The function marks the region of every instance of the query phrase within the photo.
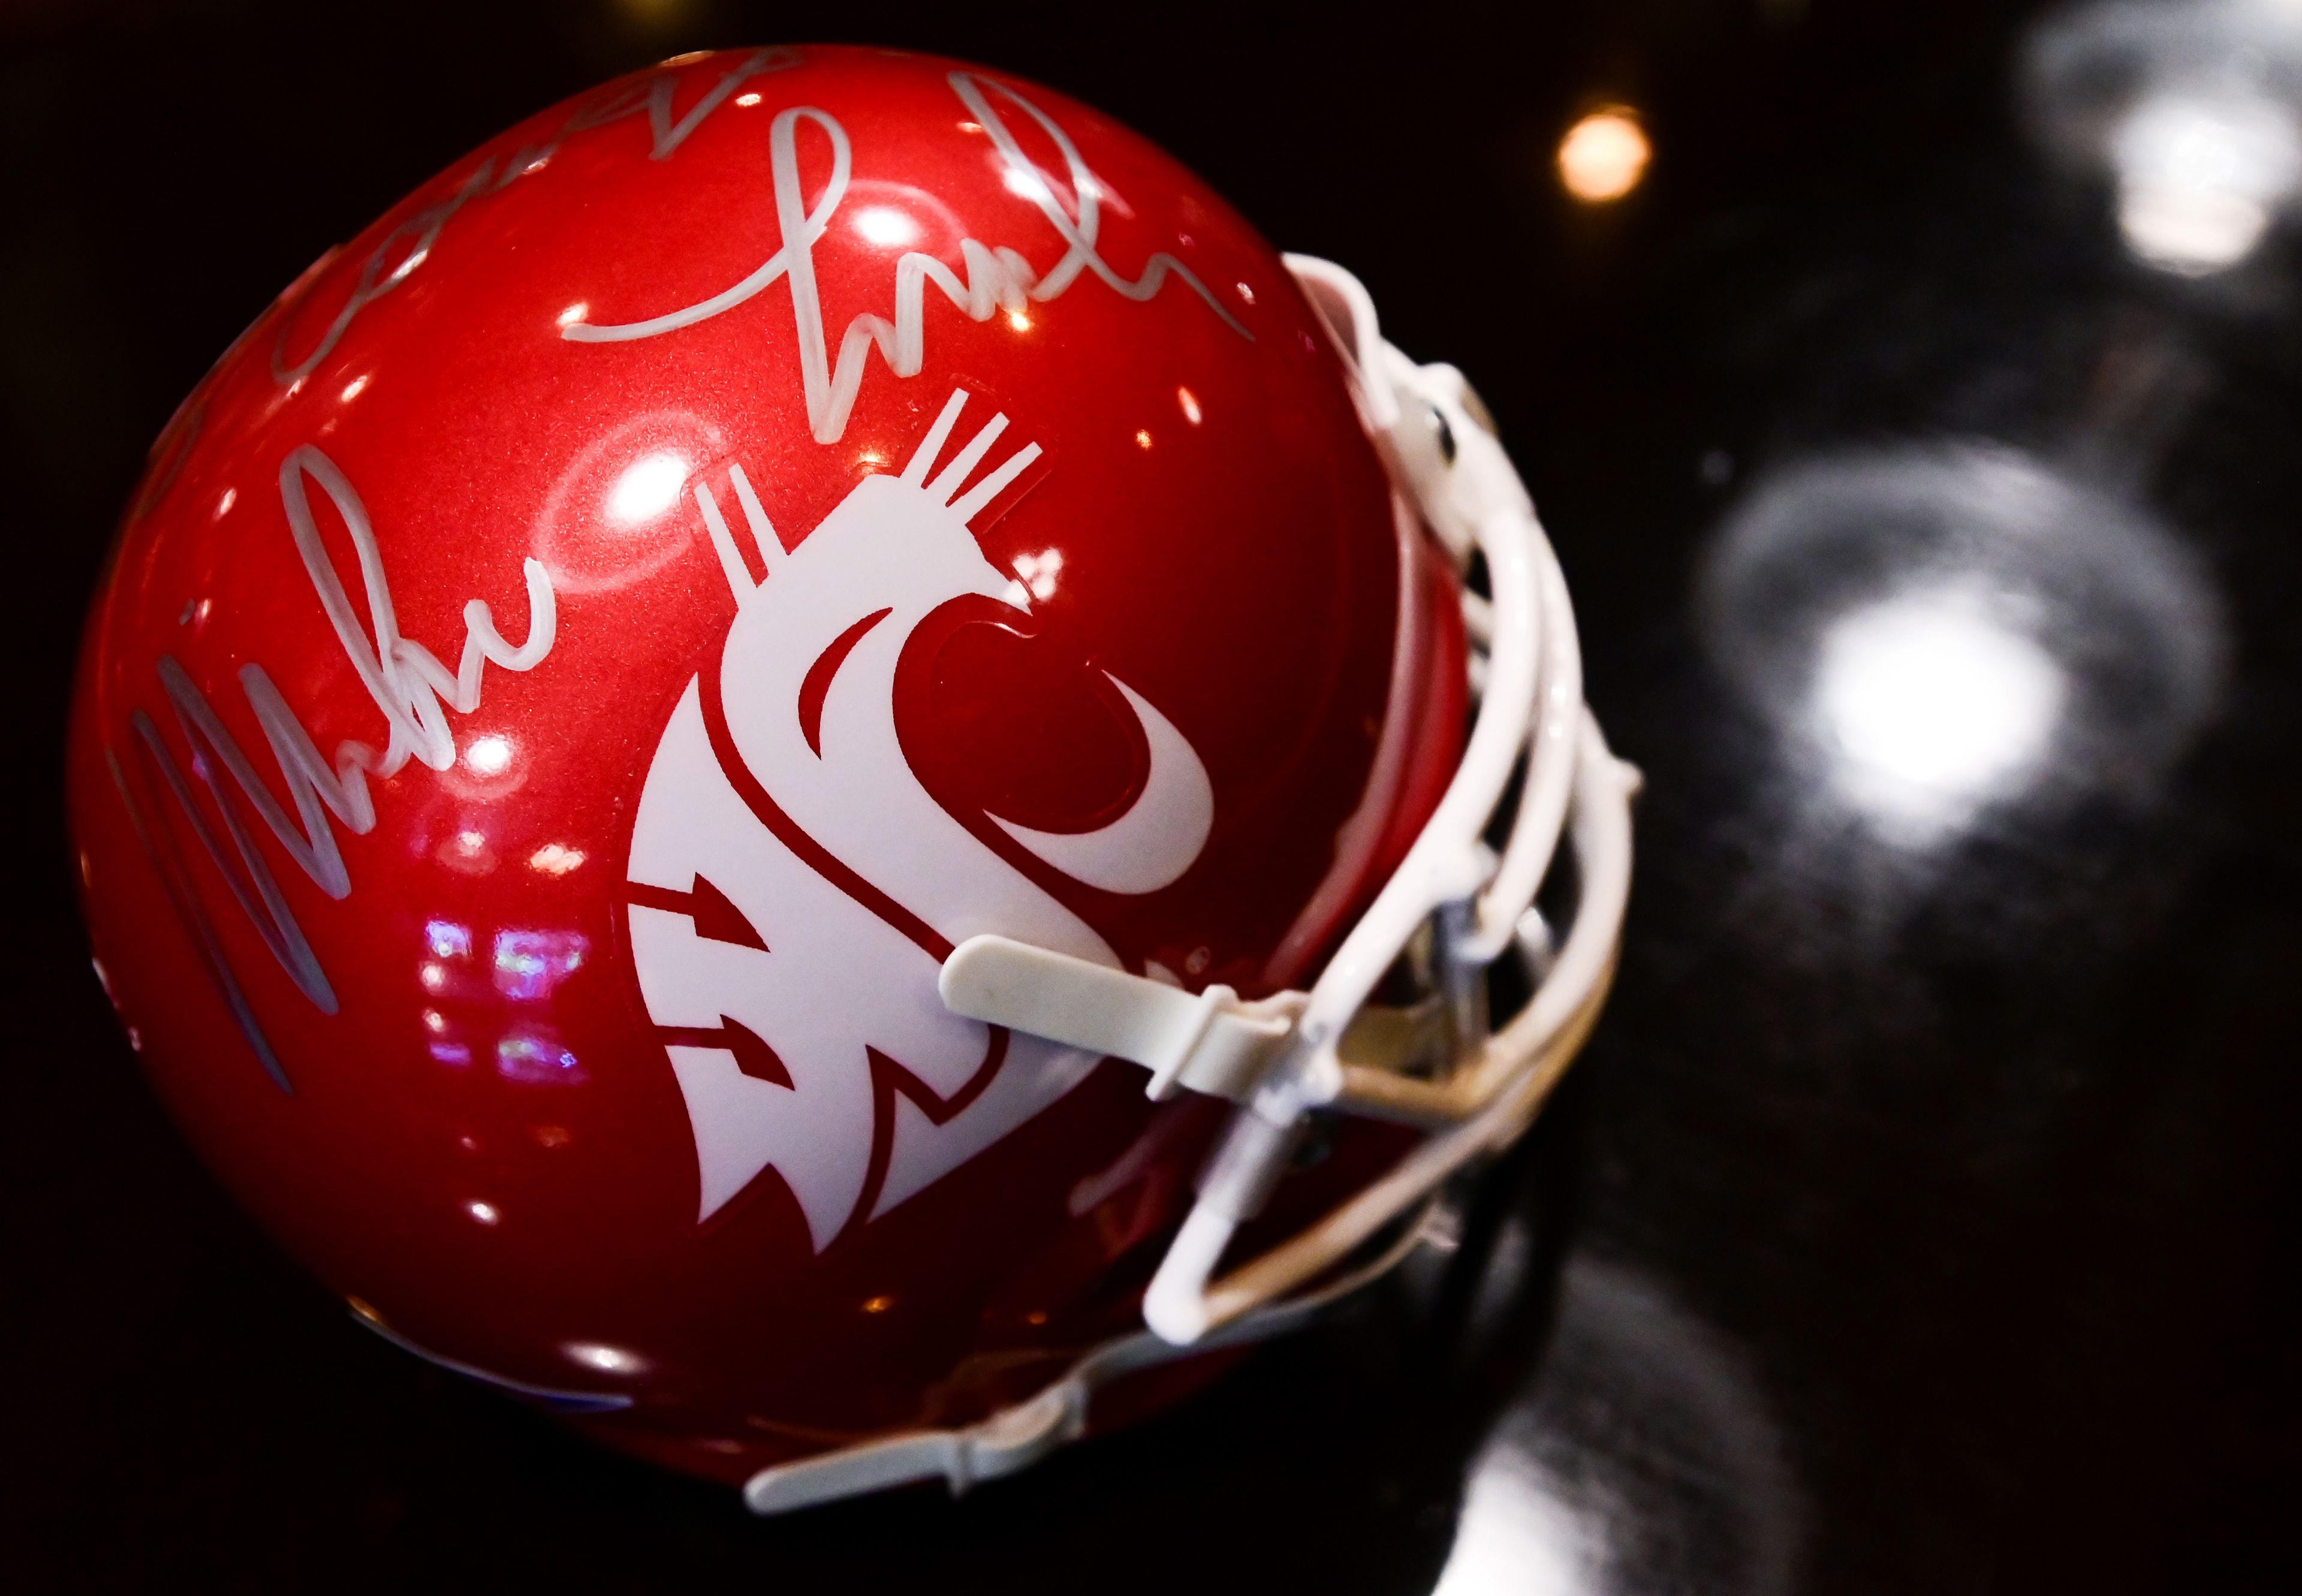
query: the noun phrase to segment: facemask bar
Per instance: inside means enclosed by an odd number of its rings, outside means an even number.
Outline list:
[[[1475,397],[1451,365],[1418,366],[1383,340],[1366,290],[1340,266],[1294,255],[1285,264],[1324,317],[1351,369],[1362,416],[1398,491],[1462,565],[1483,556],[1491,598],[1465,597],[1477,713],[1461,765],[1407,856],[1309,990],[1249,1001],[1218,985],[1197,994],[997,937],[970,937],[946,959],[939,990],[954,1012],[1146,1064],[1154,1098],[1189,1089],[1226,1096],[1240,1105],[1199,1180],[1198,1197],[1146,1293],[1146,1330],[1100,1344],[1038,1396],[970,1427],[897,1435],[760,1471],[744,1487],[752,1509],[770,1514],[937,1476],[958,1493],[977,1481],[1014,1472],[1082,1433],[1096,1387],[1164,1362],[1283,1333],[1386,1273],[1421,1241],[1419,1220],[1449,1179],[1522,1136],[1593,1026],[1614,972],[1630,878],[1632,769],[1613,758],[1583,700],[1579,649],[1565,584],[1529,499]],[[1323,1109],[1378,1118],[1432,1132],[1391,1171],[1298,1236],[1214,1279],[1229,1244],[1280,1180],[1309,1115]],[[1375,986],[1427,924],[1439,1014],[1370,1006]],[[1524,960],[1534,994],[1522,1010],[1490,1035],[1483,1000],[1487,967],[1507,953]],[[1575,853],[1578,888],[1573,920],[1559,943],[1533,904],[1564,836]],[[1500,855],[1483,840],[1521,763],[1525,777]],[[1374,1256],[1347,1266],[1388,1230],[1397,1233]]]
[[[1286,261],[1352,361],[1363,410],[1399,489],[1460,559],[1474,549],[1484,557],[1492,599],[1473,610],[1487,645],[1474,659],[1481,703],[1461,767],[1407,858],[1315,984],[1292,1032],[1202,1177],[1199,1197],[1146,1295],[1146,1322],[1163,1337],[1185,1344],[1315,1280],[1468,1163],[1520,1135],[1594,1021],[1611,977],[1629,884],[1631,772],[1613,759],[1583,701],[1579,651],[1563,578],[1524,487],[1460,374],[1449,365],[1418,366],[1382,340],[1371,300],[1354,277],[1329,263],[1291,255]],[[1456,1002],[1455,1066],[1435,1080],[1343,1061],[1348,1031],[1382,977],[1426,919],[1438,919],[1437,983],[1443,993],[1476,987],[1491,960],[1517,945],[1539,964],[1548,936],[1532,904],[1554,855],[1570,802],[1582,891],[1573,926],[1527,1007],[1498,1034],[1484,1037],[1481,1004]],[[1238,1227],[1254,1215],[1283,1170],[1306,1113],[1326,1106],[1446,1130],[1329,1217],[1211,1287],[1208,1281]],[[1523,754],[1526,779],[1499,861],[1482,841]]]

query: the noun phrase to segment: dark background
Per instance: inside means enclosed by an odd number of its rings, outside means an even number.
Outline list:
[[[872,7],[828,13],[710,0],[0,4],[0,525],[22,567],[8,580],[16,791],[26,795],[4,1123],[6,1382],[0,1580],[15,1589],[1239,1590],[1511,1592],[2104,1592],[2287,1589],[2302,1437],[2295,1026],[2302,954],[2295,727],[2302,450],[2302,313],[2285,244],[2214,285],[2160,277],[2122,256],[2104,190],[2041,156],[2021,115],[2016,67],[2034,8],[1965,0],[1659,0],[1391,8],[1390,25],[1235,5]],[[759,1524],[729,1494],[640,1470],[379,1343],[284,1263],[188,1155],[145,1090],[88,970],[67,870],[56,760],[77,621],[147,444],[209,361],[307,263],[483,137],[566,94],[679,49],[826,37],[910,45],[1035,77],[1116,113],[1196,166],[1272,238],[1361,273],[1402,348],[1462,365],[1490,400],[1537,497],[1575,592],[1597,712],[1647,778],[1628,947],[1613,1008],[1533,1153],[1502,1172],[1486,1284],[1419,1316],[1395,1297],[1254,1360],[1207,1400],[953,1505],[924,1493]],[[2098,761],[1922,846],[1817,809],[1815,775],[1723,667],[1696,598],[1721,531],[1760,483],[1821,454],[1946,441],[2016,447],[2155,517],[2214,595],[2224,664],[2205,721],[2110,781]],[[1639,106],[1658,153],[1647,182],[1615,207],[1575,207],[1550,165],[1561,130],[1601,100]]]

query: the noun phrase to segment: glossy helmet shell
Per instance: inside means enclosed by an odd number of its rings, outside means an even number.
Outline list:
[[[611,1442],[718,1478],[903,1426],[969,1421],[1045,1383],[1083,1346],[1128,1327],[1215,1123],[1208,1101],[1147,1102],[1143,1071],[957,1019],[935,1004],[937,962],[958,937],[995,929],[1195,987],[1221,980],[1251,996],[1303,980],[1412,840],[1458,753],[1466,666],[1450,567],[1393,495],[1326,330],[1270,248],[1191,174],[1124,129],[1051,91],[920,55],[812,47],[685,57],[550,109],[459,160],[290,287],[188,399],[156,445],[91,614],[71,734],[71,807],[97,964],[154,1085],[209,1163],[273,1234],[373,1327],[438,1360],[576,1413]],[[1391,1146],[1364,1126],[1309,1183],[1363,1175]]]

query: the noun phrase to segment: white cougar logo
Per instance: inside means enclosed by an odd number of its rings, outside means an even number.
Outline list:
[[[892,704],[896,661],[914,626],[948,601],[975,593],[1029,609],[1023,585],[986,560],[968,525],[1040,452],[1029,444],[967,485],[1006,424],[996,416],[928,481],[967,398],[955,391],[901,475],[868,476],[788,555],[738,466],[730,478],[769,574],[755,588],[710,488],[694,492],[739,603],[718,666],[689,682],[660,742],[643,791],[628,866],[631,943],[643,998],[665,1043],[690,1114],[701,1173],[701,1220],[773,1164],[798,1200],[819,1252],[852,1222],[881,1214],[972,1156],[1079,1084],[1097,1060],[1077,1050],[954,1017],[938,1001],[935,978],[950,947],[973,934],[995,932],[1115,967],[1120,961],[1095,930],[983,844],[928,794],[900,750]],[[1093,833],[1047,834],[998,821],[1020,844],[1073,878],[1115,893],[1150,893],[1177,879],[1200,854],[1212,820],[1212,790],[1198,755],[1164,715],[1113,677],[1142,724],[1152,758],[1146,790],[1121,819]]]

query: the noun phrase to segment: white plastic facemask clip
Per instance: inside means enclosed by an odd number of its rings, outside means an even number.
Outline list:
[[[1180,1088],[1247,1102],[1292,1030],[1308,996],[1291,990],[1256,1002],[1241,1000],[1232,987],[1216,983],[1195,995],[1149,979],[995,935],[978,935],[955,947],[942,968],[937,987],[945,1006],[957,1014],[1142,1064],[1152,1072],[1146,1095],[1164,1101]]]
[[[1031,1399],[963,1430],[904,1432],[842,1450],[830,1456],[760,1470],[747,1482],[744,1494],[752,1511],[764,1515],[786,1513],[846,1497],[936,1479],[943,1479],[954,1497],[979,1483],[1015,1473],[1085,1433],[1089,1394],[1088,1382],[1075,1374],[1053,1384]]]

